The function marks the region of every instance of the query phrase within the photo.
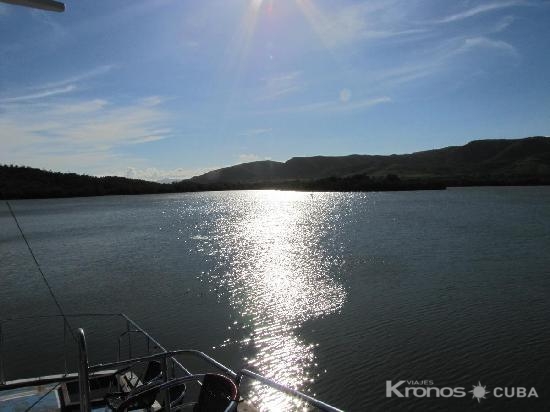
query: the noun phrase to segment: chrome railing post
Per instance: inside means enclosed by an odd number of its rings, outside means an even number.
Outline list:
[[[123,335],[119,336],[118,341],[118,346],[117,361],[120,361],[121,359],[121,344],[122,336]]]
[[[128,354],[129,354],[128,358],[132,358],[132,346],[130,330],[130,322],[127,321],[127,325],[128,343]]]
[[[158,349],[164,352],[168,352],[161,344],[142,328],[123,313],[118,314],[123,317],[128,322],[138,331],[144,335],[148,337],[153,344],[153,351]],[[181,364],[178,360],[174,358],[174,362],[177,364],[178,368],[188,375],[192,375],[192,373]]]
[[[63,344],[64,364],[64,373],[67,374],[68,374],[68,369],[67,354],[66,337],[67,327],[67,323],[65,318],[63,318]]]
[[[85,336],[83,329],[79,328],[77,331],[78,346],[79,352],[79,381],[80,403],[80,412],[91,412],[90,403],[90,395],[89,378],[88,363],[87,350]]]
[[[163,411],[171,412],[170,411],[170,402],[171,404],[170,396],[170,392],[168,388],[166,388],[163,392],[164,407]],[[161,360],[161,364],[163,376],[163,382],[167,382],[168,380],[167,356],[163,356]]]
[[[3,355],[4,347],[3,349],[4,342],[2,324],[2,322],[0,322],[0,384],[4,384],[5,382],[5,377],[4,366]]]

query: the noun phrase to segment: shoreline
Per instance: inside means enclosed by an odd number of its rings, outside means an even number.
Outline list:
[[[185,194],[217,192],[246,191],[279,191],[298,192],[321,193],[369,193],[392,192],[408,192],[431,191],[442,191],[450,189],[471,188],[512,188],[535,187],[545,187],[550,186],[550,183],[541,184],[534,183],[532,184],[481,184],[459,185],[446,186],[441,188],[404,188],[382,189],[360,190],[317,190],[274,188],[244,188],[210,189],[190,191],[174,191],[147,193],[119,193],[97,194],[81,195],[83,194],[51,196],[35,196],[9,197],[11,198],[0,197],[1,201],[32,200],[48,200],[65,199],[86,198],[117,197],[147,196],[156,195]]]

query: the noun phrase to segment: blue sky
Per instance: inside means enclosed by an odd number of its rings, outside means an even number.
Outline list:
[[[116,0],[66,0],[66,13],[49,13],[0,3],[0,163],[27,165],[46,169],[101,175],[109,174],[150,179],[184,178],[215,168],[259,159],[286,160],[292,156],[403,153],[465,143],[478,138],[508,138],[550,134],[550,2],[540,0],[456,1],[422,0],[335,1],[331,0]]]

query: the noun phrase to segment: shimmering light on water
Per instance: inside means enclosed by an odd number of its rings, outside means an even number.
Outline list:
[[[308,342],[300,336],[300,328],[306,321],[338,311],[346,300],[346,292],[342,284],[328,273],[339,263],[339,258],[319,246],[319,239],[325,235],[330,222],[331,197],[292,192],[265,191],[261,192],[248,192],[233,198],[236,203],[230,206],[232,213],[219,220],[209,235],[217,239],[212,253],[225,257],[225,273],[205,276],[206,280],[219,282],[217,290],[221,295],[227,293],[232,306],[241,317],[241,321],[250,331],[250,336],[242,341],[241,345],[254,345],[255,357],[247,360],[250,367],[271,378],[295,388],[302,388],[306,382],[312,382],[315,375],[315,342]],[[263,408],[270,410],[283,410],[289,408],[294,401],[261,385],[256,385],[253,389],[252,401],[261,401]]]
[[[166,195],[13,201],[13,206],[44,271],[66,312],[126,312],[168,348],[198,348],[234,369],[245,366],[287,382],[346,411],[381,410],[461,411],[477,409],[547,411],[549,398],[550,286],[550,187],[525,187],[521,188],[477,188],[395,193],[337,193],[219,192]],[[1,317],[53,314],[57,311],[7,209],[0,207]],[[4,328],[7,377],[20,378],[62,372],[55,350],[63,346],[57,329],[33,330],[26,324]],[[479,383],[493,387],[536,387],[540,398],[488,399],[479,404],[476,399],[386,398],[386,380],[432,379],[436,386],[471,386]],[[100,328],[81,325],[86,329],[93,362],[115,360],[119,327]],[[252,387],[254,398],[272,410],[292,410],[290,401],[260,387]],[[40,345],[26,338],[39,336]],[[190,364],[194,372],[203,370]]]

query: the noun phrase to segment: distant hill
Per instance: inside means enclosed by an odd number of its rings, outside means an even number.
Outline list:
[[[269,189],[319,191],[373,191],[443,189],[449,186],[519,185],[550,184],[550,137],[531,137],[526,139],[504,140],[482,140],[470,142],[466,145],[400,155],[378,156],[368,155],[296,157],[285,162],[265,161],[246,163],[213,171],[190,179],[169,183],[161,183],[118,177],[96,177],[71,173],[59,173],[21,166],[0,165],[0,199],[145,194],[224,190]]]
[[[462,180],[474,182],[482,180],[495,181],[504,181],[547,180],[550,176],[550,138],[538,136],[521,139],[479,140],[473,141],[465,145],[398,155],[365,155],[294,157],[285,162],[260,161],[241,164],[212,171],[192,178],[194,182],[205,184],[218,183],[238,183],[277,182],[297,180],[314,180],[335,177],[345,178],[353,175],[384,176],[390,174],[397,175],[401,178],[447,180],[454,183]]]
[[[331,191],[359,191],[374,190],[378,191],[397,190],[412,190],[445,189],[445,184],[440,182],[405,180],[401,180],[397,175],[390,175],[375,179],[365,175],[356,175],[342,178],[338,177],[303,181],[257,182],[233,183],[222,182],[202,183],[196,182],[189,179],[170,183],[160,183],[114,176],[102,177],[47,171],[29,167],[0,165],[0,199],[15,199],[77,197],[115,195],[151,194],[227,190],[275,189],[286,190]]]
[[[118,194],[164,193],[168,190],[165,185],[153,182],[119,177],[96,177],[71,173],[62,173],[46,171],[34,168],[15,166],[0,166],[0,198],[4,199],[17,198],[46,198],[76,196],[96,196]]]

